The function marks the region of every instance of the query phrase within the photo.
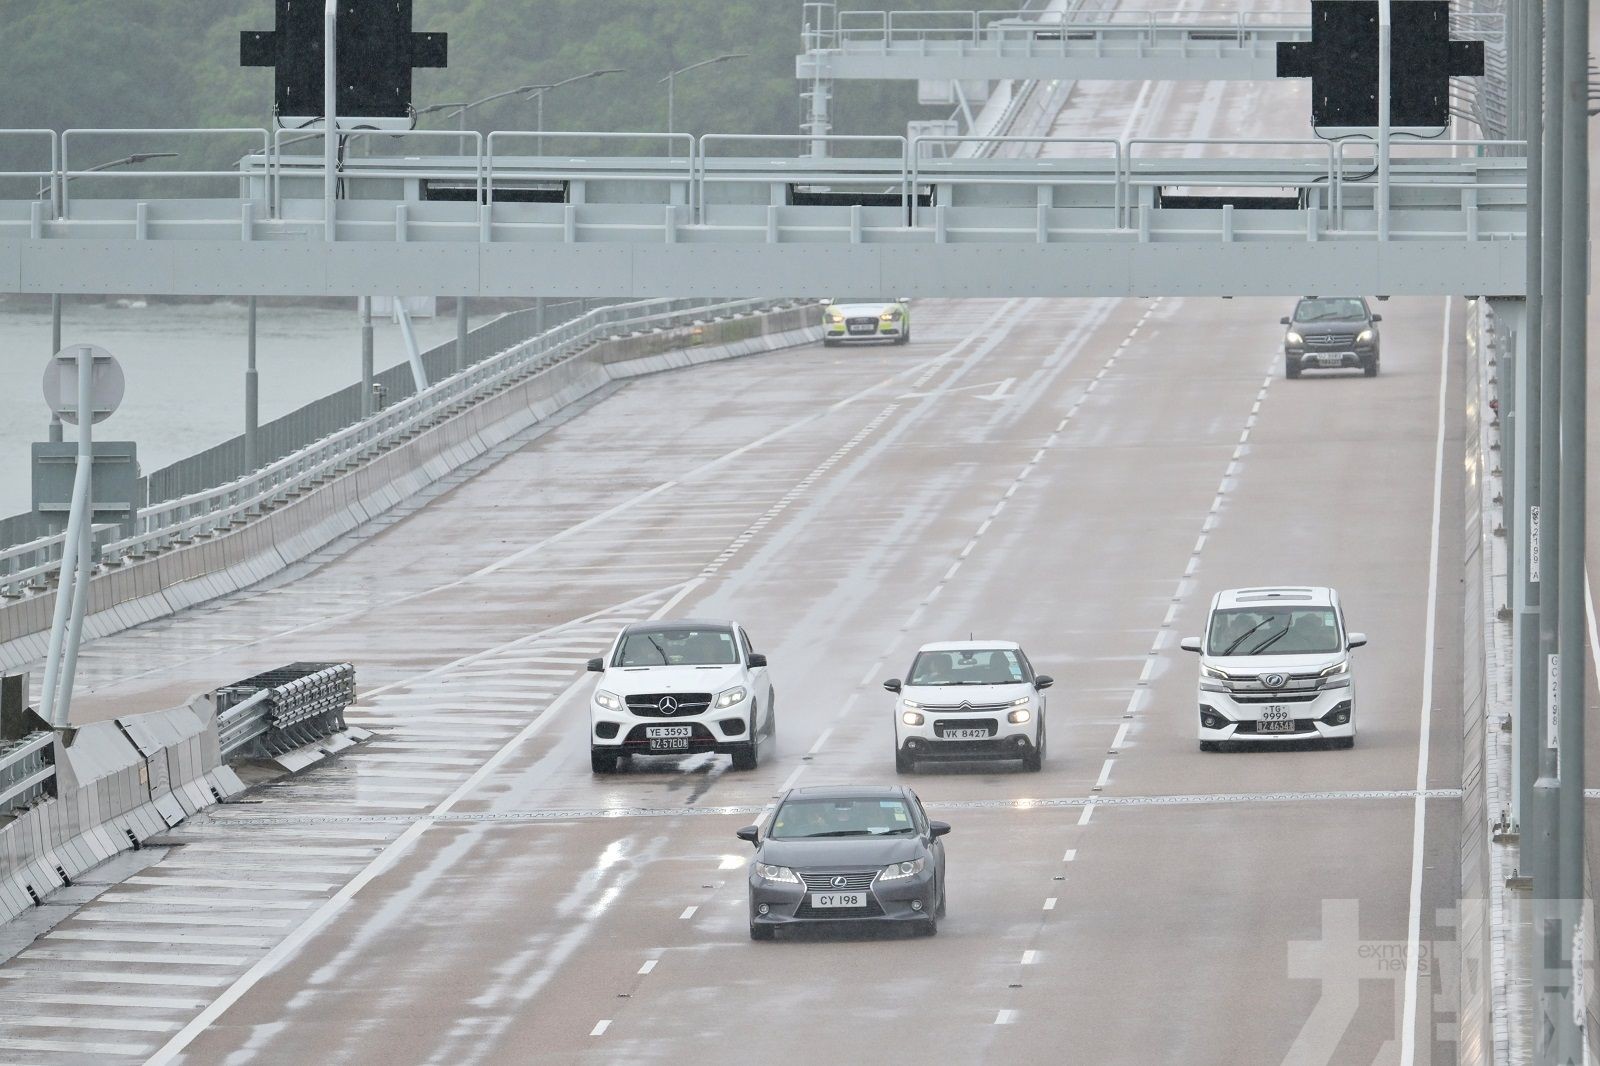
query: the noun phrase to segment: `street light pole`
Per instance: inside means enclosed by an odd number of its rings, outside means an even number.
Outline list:
[[[736,59],[749,58],[749,53],[727,53],[704,60],[670,72],[667,76],[659,80],[657,84],[665,84],[667,88],[667,132],[669,136],[675,133],[675,81],[678,76],[700,68]]]

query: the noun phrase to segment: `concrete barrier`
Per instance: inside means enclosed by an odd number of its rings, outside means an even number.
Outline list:
[[[617,380],[810,343],[820,338],[820,316],[814,304],[796,308],[602,340],[523,378],[313,488],[295,493],[250,521],[145,558],[128,559],[97,574],[91,583],[85,631],[91,638],[107,635],[247,587],[307,556],[500,443]],[[54,596],[43,593],[0,606],[0,672],[35,662],[45,655]]]

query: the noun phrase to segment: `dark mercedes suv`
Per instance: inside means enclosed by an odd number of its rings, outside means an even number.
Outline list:
[[[1382,316],[1372,314],[1363,297],[1306,297],[1299,301],[1292,316],[1280,320],[1288,329],[1284,338],[1285,372],[1287,378],[1298,378],[1303,370],[1360,368],[1369,378],[1379,373],[1379,334],[1376,326]]]

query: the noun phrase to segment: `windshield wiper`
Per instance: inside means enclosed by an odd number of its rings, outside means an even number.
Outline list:
[[[1289,626],[1285,625],[1283,629],[1273,634],[1252,650],[1250,654],[1260,654],[1278,640],[1282,638],[1289,630]]]
[[[1224,656],[1230,655],[1250,636],[1262,627],[1272,621],[1272,617],[1269,615],[1258,622],[1229,645],[1222,654]]]
[[[859,829],[847,829],[805,834],[805,838],[864,836],[876,835],[873,830]]]

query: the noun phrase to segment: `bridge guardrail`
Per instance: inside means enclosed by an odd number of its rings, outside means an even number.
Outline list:
[[[39,799],[55,793],[55,769],[52,756],[53,733],[40,731],[0,748],[0,816],[16,808],[29,806]]]
[[[112,539],[118,526],[103,527],[99,568],[112,567],[217,534],[246,522],[418,432],[452,410],[475,402],[523,376],[566,357],[579,347],[619,331],[646,331],[688,325],[698,320],[747,314],[780,305],[771,300],[739,300],[708,304],[699,298],[637,301],[599,308],[473,365],[361,421],[333,433],[258,470],[220,486],[142,508],[136,518],[134,535]],[[0,551],[0,595],[18,597],[43,587],[60,556],[60,534]]]

